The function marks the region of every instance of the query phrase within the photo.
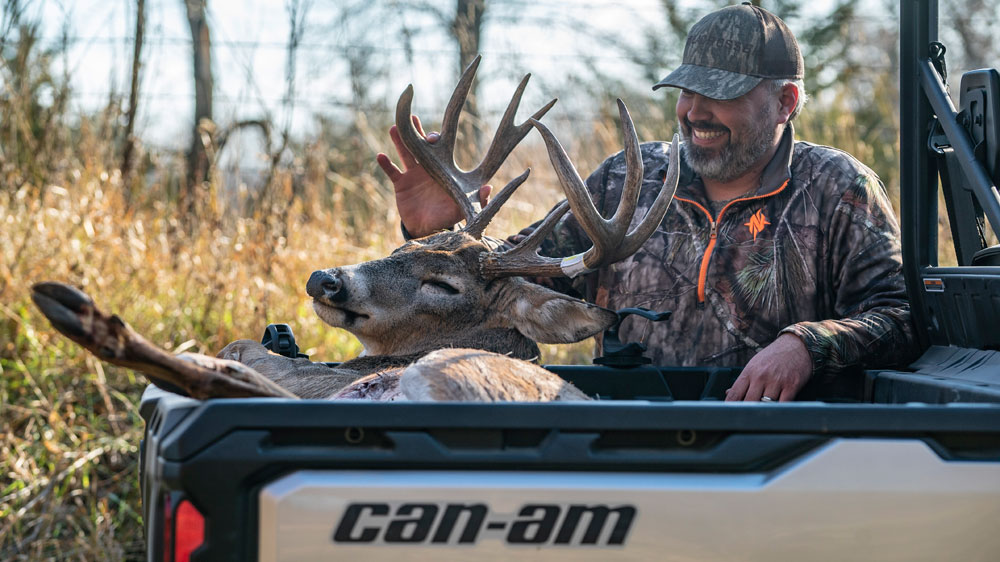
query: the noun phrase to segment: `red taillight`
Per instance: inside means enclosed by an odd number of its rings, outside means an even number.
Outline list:
[[[170,562],[174,559],[172,558],[173,546],[173,513],[171,496],[166,494],[163,498],[163,556],[162,560],[165,562]]]
[[[190,562],[190,555],[204,543],[204,516],[187,500],[182,500],[177,506],[175,511],[171,509],[171,502],[169,496],[165,499],[164,512],[164,560],[168,562]]]

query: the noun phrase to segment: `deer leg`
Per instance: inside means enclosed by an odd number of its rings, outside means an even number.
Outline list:
[[[194,398],[201,399],[225,397],[278,397],[295,398],[296,396],[245,365],[235,362],[197,354],[173,355],[155,346],[134,331],[116,315],[108,315],[98,309],[90,297],[77,289],[64,284],[47,282],[35,284],[32,288],[32,299],[57,330],[104,361],[144,373],[154,384],[179,388]]]

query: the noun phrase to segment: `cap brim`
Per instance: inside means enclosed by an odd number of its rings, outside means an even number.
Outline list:
[[[747,93],[762,81],[760,77],[750,76],[729,71],[688,64],[683,64],[654,86],[654,90],[663,87],[674,87],[688,90],[712,99],[725,100],[737,98]]]

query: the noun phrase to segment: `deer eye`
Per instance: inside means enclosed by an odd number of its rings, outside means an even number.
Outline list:
[[[460,293],[459,289],[444,281],[439,279],[429,279],[423,281],[422,288],[431,292],[453,295]]]

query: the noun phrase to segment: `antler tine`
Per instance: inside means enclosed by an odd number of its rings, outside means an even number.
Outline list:
[[[545,140],[551,160],[567,198],[528,238],[507,252],[492,252],[484,256],[481,263],[481,271],[486,278],[517,275],[573,277],[622,260],[637,251],[661,223],[676,190],[679,177],[679,158],[678,135],[674,136],[670,151],[669,174],[647,214],[632,231],[628,232],[636,208],[643,177],[643,164],[637,137],[630,117],[623,103],[618,100],[625,142],[626,176],[621,203],[611,220],[604,219],[596,209],[585,185],[560,144],[551,132],[538,121],[532,121]],[[577,221],[593,243],[593,247],[583,253],[563,258],[551,258],[538,255],[535,249],[554,226],[559,217],[553,218],[558,210],[561,218],[567,207],[571,208]]]
[[[551,261],[552,264],[558,265],[562,258],[550,258],[538,255],[538,247],[542,245],[542,241],[549,235],[559,222],[564,215],[569,212],[569,202],[564,199],[544,217],[541,224],[526,237],[515,246],[506,252],[507,257],[516,255],[533,253],[544,261]],[[561,273],[556,272],[555,275],[561,275]]]
[[[611,223],[603,218],[596,208],[584,183],[559,141],[547,127],[538,121],[531,122],[540,132],[546,145],[550,159],[574,216],[593,243],[593,247],[584,254],[584,265],[589,269],[596,269],[603,261],[604,257],[615,242],[612,238]]]
[[[621,99],[617,99],[622,129],[624,145],[624,155],[626,163],[626,175],[619,204],[612,218],[604,223],[608,226],[608,235],[611,240],[618,241],[625,237],[629,225],[635,213],[643,177],[643,167],[637,134],[627,108]]]
[[[472,203],[456,176],[457,168],[452,157],[453,149],[443,137],[438,143],[431,144],[417,132],[412,121],[412,109],[413,87],[409,84],[397,102],[396,117],[396,126],[404,145],[415,157],[434,180],[445,189],[448,194],[462,210],[467,222],[472,220],[476,213]]]
[[[611,261],[618,261],[631,255],[637,251],[653,233],[662,221],[677,189],[680,171],[679,160],[679,135],[675,134],[670,149],[668,174],[664,181],[659,193],[640,224],[635,227],[626,237],[623,243],[619,245]]]
[[[500,209],[513,194],[516,189],[526,180],[529,175],[531,170],[529,168],[519,176],[509,182],[500,192],[500,193],[490,200],[486,207],[478,215],[468,222],[463,231],[477,239],[481,238],[483,233],[490,222]]]
[[[560,266],[564,259],[538,255],[537,250],[543,240],[553,229],[559,221],[570,209],[569,203],[564,200],[553,209],[549,213],[542,222],[533,232],[511,249],[503,252],[488,252],[482,255],[480,266],[481,274],[487,278],[520,275],[529,275],[537,277],[558,277],[566,275]]]
[[[475,59],[469,64],[463,72],[456,87],[451,96],[445,110],[438,143],[447,148],[447,153],[453,155],[456,141],[459,119],[462,109],[466,101],[481,60],[481,55],[477,55]]]
[[[538,120],[553,107],[557,100],[553,99],[540,109],[529,119],[519,125],[513,125],[513,121],[524,91],[531,75],[527,73],[522,79],[510,101],[500,122],[485,156],[477,168],[469,174],[478,173],[484,183],[495,174],[507,157],[531,129],[530,119]]]
[[[527,275],[545,277],[574,276],[584,271],[601,258],[606,236],[598,236],[594,233],[606,231],[605,221],[596,210],[586,187],[562,146],[549,129],[536,119],[529,119],[530,123],[540,132],[546,145],[551,161],[567,199],[549,214],[540,226],[527,238],[512,249],[505,252],[490,252],[484,255],[481,261],[481,272],[486,278],[519,275]],[[570,208],[592,240],[601,241],[585,253],[567,258],[553,258],[540,255],[535,251],[557,222]]]
[[[558,101],[554,99],[540,109],[528,120],[517,126],[512,124],[525,88],[530,78],[530,74],[526,74],[521,80],[497,128],[490,146],[480,164],[467,174],[471,184],[485,184],[497,171],[512,151],[528,133],[532,126],[530,121],[540,119]],[[520,181],[515,180],[508,184],[498,197],[494,198],[478,216],[468,223],[463,230],[476,238],[480,238],[486,227],[512,193],[524,180],[519,177]],[[511,186],[517,181],[508,194],[507,188]]]
[[[476,168],[470,171],[460,169],[454,159],[454,155],[459,117],[482,57],[477,56],[464,72],[450,99],[445,111],[440,139],[432,144],[418,134],[412,123],[412,86],[407,87],[397,103],[396,124],[402,141],[433,179],[445,188],[448,194],[461,208],[466,221],[466,231],[480,238],[488,221],[476,221],[480,188],[490,180],[510,153],[529,131],[531,126],[527,121],[518,126],[513,125],[514,117],[530,75],[524,77],[511,100],[484,158]],[[541,118],[557,101],[553,100],[534,114],[533,119]],[[468,228],[475,222],[475,229]],[[494,209],[490,216],[496,215]]]
[[[569,202],[563,199],[556,207],[552,209],[539,226],[509,252],[511,254],[523,252],[533,252],[537,254],[536,250],[561,219],[570,209]],[[562,261],[559,257],[554,261]]]

